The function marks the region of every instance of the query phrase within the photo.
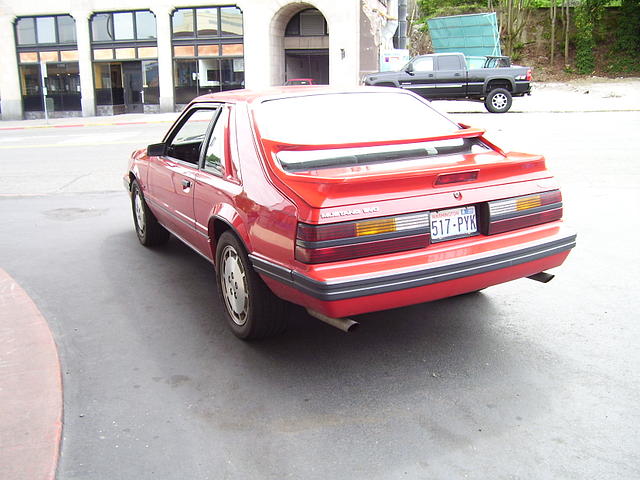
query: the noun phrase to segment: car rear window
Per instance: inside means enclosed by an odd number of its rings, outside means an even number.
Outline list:
[[[323,94],[275,99],[263,102],[256,110],[256,120],[262,137],[271,140],[300,145],[324,145],[424,138],[449,134],[458,130],[459,126],[436,111],[419,99],[409,94],[393,91],[388,93],[384,92],[357,92],[334,94]]]

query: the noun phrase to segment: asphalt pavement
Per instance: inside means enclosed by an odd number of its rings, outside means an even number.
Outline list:
[[[493,115],[464,110],[453,115],[458,121],[484,127],[500,146],[544,154],[563,187],[566,220],[578,231],[578,245],[551,283],[544,285],[525,279],[490,288],[481,293],[358,317],[362,328],[348,335],[294,310],[288,332],[279,338],[248,344],[235,339],[223,322],[211,265],[173,239],[164,248],[141,248],[133,230],[129,203],[119,181],[130,151],[161,136],[174,114],[140,119],[110,117],[103,126],[88,118],[74,128],[0,123],[0,266],[34,303],[35,312],[48,322],[60,356],[64,398],[62,441],[56,479],[132,479],[137,478],[249,479],[560,478],[628,479],[640,477],[638,387],[640,326],[637,322],[640,218],[634,212],[640,202],[640,166],[638,162],[640,109],[631,96],[620,109],[617,96],[601,97],[610,106],[594,113],[559,107],[555,113],[533,111]],[[17,349],[6,333],[13,320],[0,316],[0,369]],[[0,479],[30,478],[6,467],[15,456],[0,452]],[[8,441],[11,430],[3,423],[1,440]],[[0,381],[0,393],[8,389],[6,372]]]

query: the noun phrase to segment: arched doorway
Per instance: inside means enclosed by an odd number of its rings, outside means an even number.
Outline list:
[[[329,32],[325,17],[319,10],[309,4],[293,4],[283,8],[274,18],[272,26],[274,44],[273,49],[277,56],[273,72],[272,84],[279,85],[293,79],[308,78],[319,84],[329,84]]]

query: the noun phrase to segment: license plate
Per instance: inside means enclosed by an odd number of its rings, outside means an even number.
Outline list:
[[[430,212],[431,238],[431,242],[436,242],[475,235],[478,231],[476,215],[476,211],[474,206],[463,207]]]

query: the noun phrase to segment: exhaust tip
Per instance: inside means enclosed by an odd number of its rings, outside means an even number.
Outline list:
[[[547,273],[548,272],[540,272],[533,275],[527,277],[527,278],[543,283],[547,283],[551,281],[555,276],[555,275]]]
[[[311,309],[307,309],[308,314],[313,317],[320,320],[345,332],[351,332],[355,331],[359,327],[359,323],[355,321],[348,318],[333,318]]]

